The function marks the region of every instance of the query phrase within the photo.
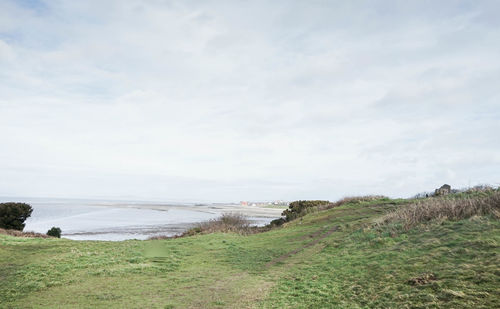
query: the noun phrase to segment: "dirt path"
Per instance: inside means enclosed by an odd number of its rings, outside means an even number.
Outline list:
[[[335,226],[330,229],[324,234],[320,235],[321,231],[316,232],[310,235],[313,239],[311,242],[304,245],[294,250],[280,256],[272,260],[265,265],[266,268],[268,268],[280,262],[281,262],[303,250],[313,246],[317,244],[323,239],[327,237],[339,229],[339,226]]]

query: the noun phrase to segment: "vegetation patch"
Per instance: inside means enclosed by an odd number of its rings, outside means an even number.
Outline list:
[[[271,226],[279,226],[287,222],[303,217],[308,214],[326,210],[344,205],[351,204],[357,204],[365,202],[372,202],[377,201],[381,202],[385,201],[389,201],[390,199],[384,196],[380,195],[368,195],[366,196],[361,196],[345,197],[335,202],[331,202],[326,200],[302,200],[291,202],[288,209],[284,210],[282,214],[283,218],[276,219],[271,222]]]
[[[289,203],[289,208],[283,211],[282,216],[284,216],[286,221],[290,221],[303,216],[312,211],[318,211],[320,206],[326,206],[330,204],[330,202],[325,200],[300,200]]]
[[[202,234],[221,233],[236,233],[244,235],[261,232],[269,229],[270,228],[263,227],[251,226],[251,221],[241,214],[224,213],[220,217],[196,224],[196,226],[191,228],[180,235],[170,236],[154,236],[150,238],[150,240],[169,239]]]
[[[385,196],[381,195],[368,195],[364,196],[359,196],[345,197],[335,202],[330,205],[331,207],[329,208],[336,207],[349,203],[374,202],[372,201],[383,200],[389,200],[389,198]]]
[[[203,234],[220,232],[224,233],[233,232],[243,234],[248,234],[253,232],[256,230],[251,226],[251,222],[244,216],[240,214],[234,214],[226,213],[215,219],[200,223],[195,229],[195,233],[205,233]]]
[[[460,198],[451,197],[447,198],[431,198],[416,202],[405,207],[402,207],[382,217],[377,222],[382,225],[395,224],[400,224],[406,230],[420,224],[435,220],[453,220],[455,221],[468,218],[475,216],[481,216],[490,215],[497,219],[500,218],[500,191],[491,191],[489,195]]]
[[[52,236],[50,236],[45,234],[32,232],[31,231],[23,232],[18,230],[8,229],[4,229],[0,228],[0,234],[1,234],[18,237],[22,237],[39,238],[48,238]]]
[[[60,228],[56,227],[52,227],[52,228],[48,230],[46,234],[49,236],[60,238],[61,238],[61,232],[62,232]]]
[[[29,204],[24,203],[10,202],[0,203],[0,228],[7,229],[12,229],[22,231],[25,226],[25,220],[30,217],[33,210]]]

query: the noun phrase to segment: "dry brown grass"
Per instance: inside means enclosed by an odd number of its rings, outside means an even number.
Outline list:
[[[1,234],[18,237],[40,238],[52,238],[52,237],[45,234],[32,232],[25,232],[17,230],[5,229],[0,228],[0,234]]]
[[[437,280],[436,276],[432,273],[424,273],[416,277],[414,277],[409,279],[408,282],[411,285],[422,285],[430,283]]]
[[[402,224],[403,228],[408,229],[420,224],[433,220],[459,220],[469,218],[475,216],[481,216],[490,215],[496,218],[500,218],[500,192],[497,191],[486,196],[480,196],[465,198],[432,198],[417,202],[408,206],[402,207],[393,212],[386,215],[380,219],[377,223],[381,225],[385,225],[393,223],[397,223]]]
[[[215,219],[210,220],[205,222],[199,223],[197,227],[193,228],[195,231],[195,233],[201,233],[205,234],[219,232],[233,232],[243,234],[247,234],[257,232],[258,228],[250,225],[250,221],[244,216],[240,214],[232,214],[226,213]]]

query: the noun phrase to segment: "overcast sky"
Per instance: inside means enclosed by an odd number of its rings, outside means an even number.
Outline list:
[[[500,184],[500,1],[488,1],[102,1],[26,1],[0,0],[0,196],[27,196],[222,201],[287,199],[335,199],[346,195],[375,193],[404,197],[448,183],[455,188],[481,183]]]

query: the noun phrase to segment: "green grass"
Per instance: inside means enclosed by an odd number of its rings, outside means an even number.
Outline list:
[[[475,217],[455,222],[445,221],[421,225],[408,231],[392,227],[372,226],[376,219],[410,201],[385,199],[369,202],[349,203],[337,208],[310,214],[268,232],[246,236],[220,233],[164,240],[111,242],[82,242],[59,239],[18,238],[0,234],[0,308],[246,308],[494,308],[499,301],[500,274],[499,262],[500,221],[489,217]],[[431,279],[419,284],[411,283],[421,277]]]

